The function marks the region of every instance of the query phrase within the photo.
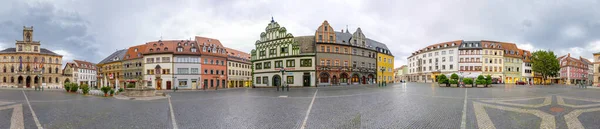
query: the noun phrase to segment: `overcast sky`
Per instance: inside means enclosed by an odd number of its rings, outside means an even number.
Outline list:
[[[67,0],[63,1],[43,0],[1,0],[0,5],[0,49],[14,47],[15,40],[22,40],[21,32],[23,26],[34,26],[34,40],[41,41],[42,46],[63,55],[65,61],[75,59],[86,60],[96,63],[116,50],[151,41],[162,39],[189,39],[194,36],[203,36],[219,39],[225,46],[247,52],[254,48],[254,44],[272,17],[295,36],[314,35],[314,31],[324,20],[328,20],[335,30],[345,29],[347,24],[352,33],[359,26],[367,37],[387,44],[396,58],[395,67],[406,64],[406,58],[416,50],[435,43],[456,40],[489,40],[515,42],[520,49],[532,50],[547,49],[555,51],[559,56],[570,52],[573,57],[583,56],[591,59],[593,53],[600,51],[600,2],[596,0],[497,0],[493,1],[477,0],[414,0],[410,1],[392,0],[260,0],[253,1],[245,0],[187,0],[183,1],[175,0]]]

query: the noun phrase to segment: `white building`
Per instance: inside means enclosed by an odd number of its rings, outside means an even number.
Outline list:
[[[96,64],[91,63],[86,61],[77,60],[73,60],[73,63],[75,67],[75,71],[73,73],[73,78],[77,78],[76,81],[79,85],[86,84],[91,87],[96,87],[96,83],[97,79],[96,77],[97,75],[97,71]]]
[[[446,74],[457,73],[459,67],[458,60],[458,48],[463,41],[461,39],[456,41],[447,42],[431,45],[415,52],[408,58],[408,80],[414,82],[430,82],[434,81],[436,76],[440,74]]]
[[[464,76],[473,77],[477,77],[482,74],[482,46],[480,41],[465,41],[460,45],[459,50],[459,56],[460,54],[459,61],[459,75]]]
[[[158,90],[166,89],[167,90],[174,88],[173,83],[173,75],[171,70],[173,69],[173,64],[171,59],[173,58],[173,51],[175,48],[174,44],[168,43],[172,41],[162,41],[158,40],[160,41],[146,43],[147,47],[145,48],[147,49],[143,56],[144,58],[144,66],[145,74],[144,79],[146,82],[146,86],[154,88]]]

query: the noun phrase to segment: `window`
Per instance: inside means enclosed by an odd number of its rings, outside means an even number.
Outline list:
[[[187,83],[187,79],[178,79],[178,87],[187,87],[188,86]]]
[[[256,77],[255,82],[256,80],[256,84],[261,84],[261,78],[260,77]]]
[[[270,49],[269,51],[269,55],[275,55],[276,54],[276,50],[274,49]]]
[[[326,52],[330,52],[330,46],[327,46],[326,48]]]
[[[348,66],[348,61],[344,61],[344,66],[348,67],[346,66]]]
[[[264,62],[264,69],[270,69],[271,67],[271,62]]]
[[[325,46],[320,46],[321,50],[320,48],[320,51],[323,52],[325,51]]]
[[[268,81],[269,83],[268,79],[268,78],[269,77],[265,76],[261,79],[263,79],[263,83],[268,85]]]
[[[266,56],[266,52],[264,50],[259,52],[259,56],[264,57],[262,56]]]
[[[281,52],[279,53],[288,53],[289,49],[288,51],[288,47],[281,47]]]
[[[348,48],[344,48],[344,53],[348,54],[346,53],[348,53]],[[600,58],[599,59],[600,61]]]
[[[287,76],[286,79],[287,77],[286,81],[287,79],[287,84],[294,84],[294,76]]]
[[[189,74],[189,69],[187,68],[177,68],[177,74]]]
[[[339,51],[339,47],[335,47],[335,52],[338,53]]]
[[[184,48],[181,47],[177,48],[178,53],[179,52],[182,52],[184,50],[182,49]]]
[[[283,68],[283,63],[282,62],[284,61],[278,60],[280,61],[275,61],[275,68]]]
[[[295,67],[295,60],[286,60],[286,67]]]
[[[300,67],[312,67],[312,60],[310,59],[300,59],[300,64],[301,62]]]
[[[262,63],[256,63],[255,65],[255,69],[262,69]]]

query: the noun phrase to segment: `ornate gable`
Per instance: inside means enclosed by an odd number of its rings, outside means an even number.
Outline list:
[[[255,46],[256,44],[256,49],[251,51],[252,60],[259,59],[263,59],[283,56],[296,55],[300,53],[298,46],[299,45],[292,34],[287,32],[286,27],[281,27],[278,23],[273,20],[272,19],[265,29],[265,32],[260,33],[260,39],[256,41]]]
[[[336,43],[336,35],[334,31],[333,26],[332,28],[329,24],[326,20],[322,23],[322,25],[318,27],[315,33],[315,42],[326,43]]]
[[[367,43],[366,45],[366,40],[365,36],[362,32],[362,31],[359,26],[359,28],[357,28],[357,30],[353,33],[351,41],[350,41],[352,45],[356,46],[365,47],[366,47]]]

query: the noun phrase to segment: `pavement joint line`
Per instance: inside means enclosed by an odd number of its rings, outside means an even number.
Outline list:
[[[32,110],[32,106],[29,101],[27,96],[24,91],[23,89],[22,92],[24,96],[26,99],[26,101],[28,105],[32,115],[34,119],[34,121],[38,129],[43,129],[43,128],[40,123],[33,109]]]
[[[170,110],[171,119],[173,127],[173,129],[178,129],[178,127],[176,123],[175,117],[172,104],[171,101],[171,97],[172,96],[168,95],[168,99]]]
[[[318,90],[318,88],[315,92],[311,102],[309,106],[304,119],[302,125],[300,129],[304,129],[306,128],[306,124],[311,110],[315,100]]]
[[[465,129],[466,127],[466,120],[467,104],[467,99],[468,89],[465,89],[464,103],[462,112],[461,123],[461,129]]]

